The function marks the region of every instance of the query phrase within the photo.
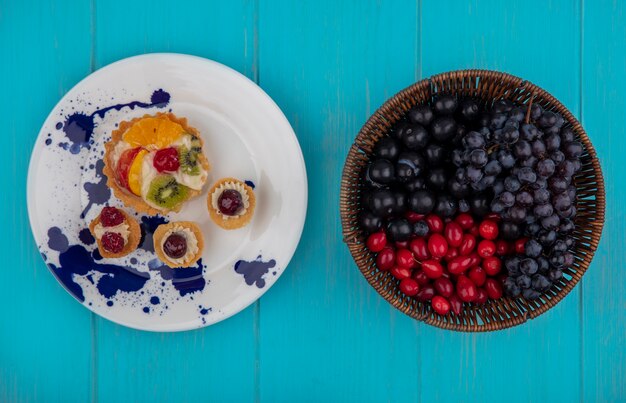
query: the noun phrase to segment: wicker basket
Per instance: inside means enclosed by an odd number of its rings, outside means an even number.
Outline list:
[[[360,131],[350,150],[344,167],[341,186],[340,207],[344,240],[360,270],[371,285],[391,304],[409,316],[440,328],[468,332],[494,331],[518,325],[542,314],[555,305],[568,294],[579,281],[589,266],[599,242],[604,222],[605,206],[605,192],[602,172],[594,149],[587,135],[578,121],[560,102],[544,90],[529,82],[505,73],[482,70],[463,70],[440,74],[421,81],[400,92],[383,104],[368,120]],[[582,168],[574,180],[578,193],[574,235],[576,239],[575,262],[573,267],[564,270],[564,277],[539,299],[532,301],[521,298],[503,298],[496,301],[490,300],[482,306],[467,303],[461,315],[449,314],[442,316],[435,313],[429,303],[425,304],[403,294],[398,288],[399,282],[388,272],[379,271],[375,264],[375,257],[364,245],[364,233],[359,229],[357,218],[360,209],[361,171],[368,161],[374,145],[414,105],[431,102],[434,96],[440,93],[455,94],[462,96],[475,96],[488,103],[496,99],[505,98],[521,104],[538,103],[546,109],[559,112],[573,129],[585,149],[581,158]]]

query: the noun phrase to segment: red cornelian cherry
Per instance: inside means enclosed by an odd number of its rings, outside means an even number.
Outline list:
[[[493,212],[486,215],[485,218],[493,221],[498,222],[502,219],[501,218],[499,214]]]
[[[463,228],[461,229],[467,230],[471,229],[474,224],[474,222],[473,218],[470,214],[464,213],[460,213],[455,219],[455,221]]]
[[[366,242],[366,247],[371,251],[376,253],[382,251],[385,247],[387,243],[387,240],[385,232],[381,231],[370,234]]]
[[[416,298],[421,301],[423,302],[431,300],[435,294],[435,289],[430,285],[426,285],[423,287],[421,287],[420,291],[417,293]]]
[[[479,226],[475,224],[470,228],[468,232],[472,235],[476,237],[480,236],[479,227]]]
[[[525,245],[528,240],[528,238],[522,238],[515,241],[514,246],[515,252],[518,254],[524,254],[525,252]]]
[[[450,302],[445,298],[441,296],[435,296],[432,298],[431,305],[432,307],[435,312],[441,315],[445,315],[449,313],[451,308]]]
[[[411,269],[407,267],[395,266],[391,268],[390,273],[396,278],[400,280],[408,278],[411,276]]]
[[[455,275],[461,274],[463,273],[472,266],[473,258],[472,256],[458,256],[450,261],[447,266],[448,272]]]
[[[488,257],[483,260],[482,264],[482,268],[485,270],[486,274],[490,276],[494,276],[501,272],[502,265],[502,261],[497,257]]]
[[[442,219],[438,216],[433,214],[430,214],[425,217],[425,220],[429,228],[430,232],[440,233],[443,232],[444,227],[444,223]]]
[[[430,259],[430,255],[425,238],[421,237],[412,240],[409,245],[410,250],[414,254],[415,258],[419,260],[423,260]]]
[[[174,172],[178,170],[180,166],[179,157],[178,152],[176,148],[171,147],[158,150],[156,152],[153,159],[153,165],[159,173],[164,172]]]
[[[409,242],[407,241],[397,241],[399,242],[395,242],[395,244],[396,248],[401,249],[407,249],[409,245]]]
[[[501,240],[496,240],[496,255],[498,256],[502,256],[506,255],[510,253],[510,247],[509,243],[504,240],[499,239]]]
[[[443,277],[439,277],[434,282],[434,287],[438,295],[440,295],[447,298],[454,294],[454,286],[451,280]]]
[[[459,253],[457,248],[449,247],[447,252],[445,256],[444,255],[444,259],[448,262],[455,258],[459,256]]]
[[[498,226],[496,222],[491,220],[485,220],[480,223],[479,228],[479,233],[481,237],[485,239],[492,240],[496,239],[498,235]]]
[[[467,274],[469,278],[476,286],[481,287],[485,282],[487,278],[487,274],[486,272],[482,267],[478,266],[473,266],[475,267],[470,268]]]
[[[463,301],[460,300],[456,294],[448,298],[448,299],[450,303],[452,312],[456,315],[460,315],[462,313],[463,307]]]
[[[400,291],[409,296],[416,296],[420,289],[419,284],[416,280],[415,280],[411,278],[405,278],[401,280],[399,285]]]
[[[461,246],[463,239],[463,231],[461,226],[456,222],[453,221],[445,225],[444,234],[449,246],[456,247]]]
[[[423,285],[429,284],[430,280],[422,270],[418,270],[413,274],[412,278],[418,282],[418,284]]]
[[[433,233],[428,240],[428,249],[430,253],[433,258],[441,258],[445,256],[448,249],[448,245],[445,238],[439,233]]]
[[[484,304],[488,299],[488,293],[482,288],[477,288],[477,292],[476,297],[473,302],[480,305]]]
[[[423,219],[425,217],[423,214],[419,214],[409,210],[405,213],[405,217],[409,222],[414,223],[418,221]]]
[[[413,255],[408,249],[398,249],[396,252],[396,263],[397,265],[402,267],[411,268],[414,266],[415,262]]]
[[[484,287],[490,299],[494,299],[495,300],[501,298],[503,294],[503,290],[501,282],[495,279],[491,278],[490,278],[486,280],[485,287]]]
[[[496,246],[494,242],[490,240],[486,239],[479,241],[479,243],[477,249],[478,255],[483,258],[489,257],[494,255],[496,251]]]
[[[427,277],[433,279],[441,277],[443,273],[443,267],[438,261],[434,260],[427,260],[422,262],[422,270]]]
[[[466,276],[460,275],[457,280],[456,289],[456,294],[462,301],[467,302],[471,302],[475,300],[477,293],[477,288],[475,284]]]
[[[474,235],[470,234],[464,234],[463,237],[461,245],[459,248],[459,251],[460,255],[467,255],[471,254],[476,246],[476,238]]]
[[[385,271],[390,270],[393,266],[395,262],[395,254],[393,249],[389,248],[384,248],[377,256],[376,260],[377,266],[380,270]]]

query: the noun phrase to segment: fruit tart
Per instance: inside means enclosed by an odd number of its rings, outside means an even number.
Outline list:
[[[203,237],[199,228],[195,223],[187,221],[182,221],[159,225],[153,236],[154,248],[157,255],[166,265],[172,268],[188,267],[196,263],[200,258],[202,254],[203,244]]]
[[[253,189],[244,182],[234,178],[223,178],[216,182],[208,193],[208,198],[207,202],[210,215],[213,221],[222,228],[229,230],[241,228],[249,223],[253,215],[256,202],[255,195]]]
[[[126,255],[133,251],[138,247],[141,237],[141,230],[139,225],[136,220],[123,211],[114,207],[104,207],[99,215],[90,223],[89,228],[97,243],[99,251],[102,257],[109,258],[118,258]]]
[[[179,211],[184,203],[191,198],[200,194],[206,181],[210,166],[202,150],[203,144],[198,131],[187,124],[187,120],[170,113],[160,113],[153,116],[149,115],[120,123],[118,129],[113,131],[111,140],[105,144],[104,171],[108,179],[107,184],[113,191],[116,197],[123,201],[125,205],[149,214],[166,213],[172,211]]]

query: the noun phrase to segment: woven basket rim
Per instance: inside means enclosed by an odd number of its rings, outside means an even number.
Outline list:
[[[368,119],[359,132],[349,151],[343,168],[340,192],[340,209],[343,237],[357,266],[366,279],[385,300],[404,313],[413,318],[443,329],[467,332],[482,332],[500,330],[519,325],[544,313],[561,301],[577,284],[588,269],[600,241],[605,219],[605,189],[604,180],[597,154],[587,134],[580,123],[561,102],[545,90],[529,81],[507,73],[490,70],[473,69],[444,72],[421,80],[400,91],[381,105]],[[576,270],[571,269],[571,278],[561,280],[563,287],[546,300],[528,301],[520,297],[513,299],[506,297],[495,302],[489,301],[489,320],[486,321],[473,304],[466,307],[460,318],[450,313],[445,316],[436,315],[428,305],[414,300],[408,303],[401,298],[395,297],[397,285],[391,289],[380,282],[381,273],[372,275],[363,251],[366,247],[352,229],[357,226],[354,211],[347,206],[353,197],[348,190],[355,180],[351,173],[353,165],[366,160],[368,151],[364,145],[372,142],[369,139],[374,128],[382,122],[397,121],[405,112],[398,111],[399,104],[405,106],[415,98],[414,92],[426,92],[430,98],[433,94],[435,85],[443,86],[457,84],[465,81],[477,80],[479,86],[485,79],[488,84],[495,82],[493,90],[501,90],[498,97],[502,97],[507,93],[507,89],[514,88],[542,101],[561,114],[582,143],[589,156],[596,188],[592,195],[595,197],[595,211],[588,218],[591,228],[589,244],[584,249],[585,256]],[[503,309],[510,309],[521,314],[500,320],[496,319],[503,316]],[[479,88],[472,89],[470,85],[464,89],[479,92]]]

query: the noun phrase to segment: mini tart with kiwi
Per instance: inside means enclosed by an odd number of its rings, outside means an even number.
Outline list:
[[[133,208],[137,211],[149,214],[163,214],[173,211],[179,211],[187,200],[200,194],[206,182],[210,166],[203,152],[203,143],[198,130],[188,125],[186,118],[179,118],[171,113],[159,113],[121,122],[118,128],[112,132],[112,139],[105,144],[104,172],[108,179],[107,184],[113,191],[114,195],[126,205]]]
[[[254,213],[256,202],[255,195],[253,189],[244,182],[234,178],[223,178],[216,182],[210,190],[208,194],[207,204],[210,216],[217,225],[224,229],[231,230],[241,228],[249,223]]]
[[[199,228],[195,223],[187,221],[180,221],[159,225],[153,235],[154,249],[159,259],[172,268],[186,268],[196,263],[201,258],[203,247],[203,237]]]
[[[97,241],[98,248],[102,257],[109,258],[119,258],[127,255],[138,247],[141,237],[141,230],[137,221],[122,210],[114,207],[104,207],[99,215],[90,223],[89,228],[91,233]]]

